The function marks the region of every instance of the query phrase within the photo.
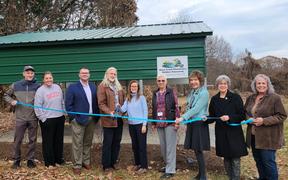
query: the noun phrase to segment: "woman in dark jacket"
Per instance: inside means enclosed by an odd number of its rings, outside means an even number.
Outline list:
[[[241,126],[230,126],[229,123],[239,123],[245,119],[245,113],[242,99],[238,94],[232,93],[229,89],[231,82],[229,77],[225,75],[220,75],[216,80],[216,86],[219,91],[216,95],[212,97],[209,107],[209,113],[210,117],[218,117],[221,119],[216,121],[215,127],[216,145],[216,155],[224,158],[224,166],[228,176],[230,180],[240,180],[240,157],[248,154],[245,143],[243,132]],[[210,123],[215,121],[215,119],[211,119],[206,122]]]

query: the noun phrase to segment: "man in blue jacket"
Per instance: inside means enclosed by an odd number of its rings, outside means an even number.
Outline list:
[[[71,121],[72,133],[72,148],[73,166],[73,170],[74,174],[79,175],[81,172],[81,168],[83,167],[88,170],[91,169],[91,158],[90,154],[92,143],[95,126],[99,118],[99,117],[83,115],[75,114],[68,114]],[[79,76],[80,80],[76,83],[69,86],[66,93],[66,97],[65,101],[66,111],[69,111],[85,113],[99,113],[97,101],[97,96],[95,83],[89,82],[90,74],[89,69],[85,67],[82,67],[79,72]]]

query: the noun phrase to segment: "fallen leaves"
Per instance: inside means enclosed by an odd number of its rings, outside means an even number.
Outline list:
[[[11,130],[15,127],[15,115],[13,113],[5,112],[0,112],[0,135]]]
[[[79,176],[75,176],[72,171],[72,166],[70,165],[61,166],[52,168],[49,168],[45,166],[41,162],[37,161],[37,167],[32,169],[27,168],[25,162],[22,163],[21,167],[15,170],[10,168],[13,162],[0,160],[0,179],[7,179],[28,180],[33,179],[50,180],[59,179],[63,180],[80,179],[92,179],[99,180],[110,179],[108,180],[116,179],[120,180],[124,178],[119,176],[113,177],[113,176],[112,172],[106,175],[102,174],[99,173],[99,170],[94,170],[90,171],[84,170],[82,172]]]

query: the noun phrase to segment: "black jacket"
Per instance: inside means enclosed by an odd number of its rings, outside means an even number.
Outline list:
[[[216,121],[215,127],[216,145],[216,155],[218,156],[230,158],[235,158],[247,155],[248,154],[244,138],[243,131],[241,126],[229,126],[227,123],[220,120],[213,119],[211,120],[207,120],[211,122]],[[245,119],[245,113],[243,105],[243,101],[239,95],[228,91],[225,98],[220,98],[220,93],[219,93],[212,97],[210,102],[209,109],[209,117],[219,117],[223,115],[228,115],[229,119],[228,123],[239,123]]]

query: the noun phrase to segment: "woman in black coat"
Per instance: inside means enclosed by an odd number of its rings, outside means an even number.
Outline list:
[[[242,98],[238,94],[232,93],[229,89],[231,83],[229,77],[225,75],[220,75],[216,80],[216,85],[219,91],[219,93],[212,97],[210,102],[209,109],[209,117],[217,117],[221,118],[217,120],[215,125],[216,147],[216,155],[224,158],[224,163],[225,169],[230,180],[240,180],[240,157],[248,154],[241,125],[237,126],[232,126],[228,123],[239,123],[245,119],[245,115]],[[217,119],[209,119],[208,123],[214,122]]]

